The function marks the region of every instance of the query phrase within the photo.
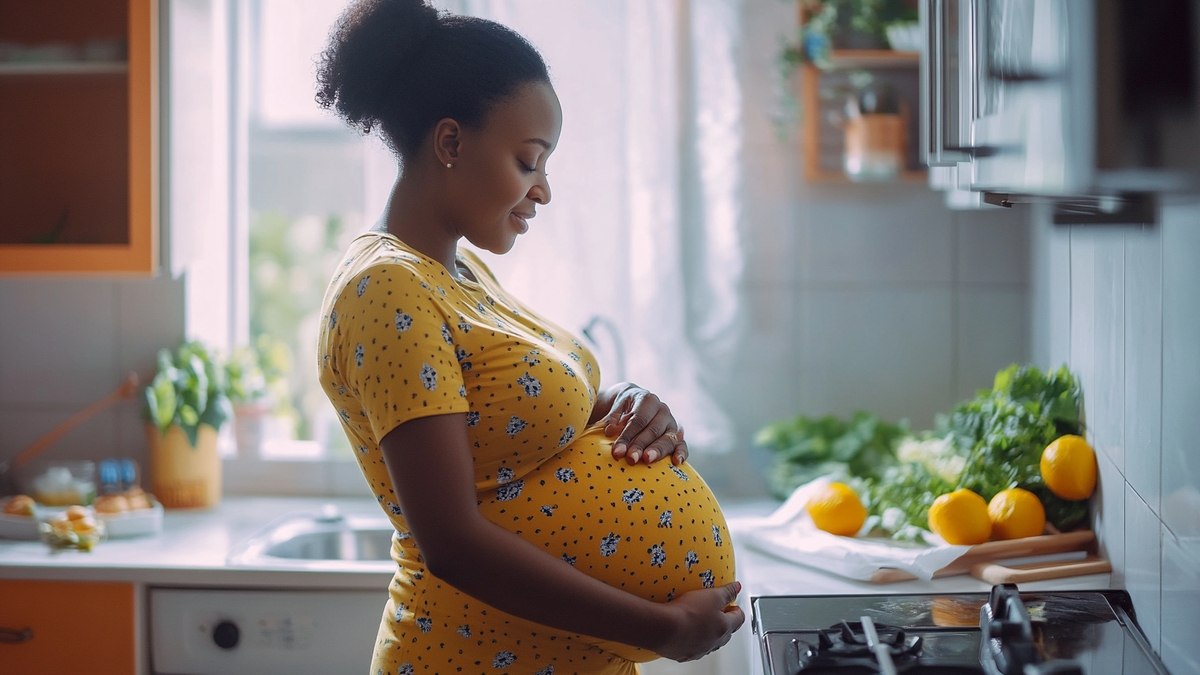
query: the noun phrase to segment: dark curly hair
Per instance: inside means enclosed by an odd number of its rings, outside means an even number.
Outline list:
[[[513,94],[523,84],[549,81],[548,69],[539,53],[527,40],[501,24],[479,18],[442,13],[422,0],[357,0],[344,12],[334,27],[319,65],[317,102],[325,108],[333,108],[351,126],[367,134],[378,125],[388,143],[402,159],[416,153],[429,130],[442,118],[452,118],[468,128],[481,128],[492,106]]]

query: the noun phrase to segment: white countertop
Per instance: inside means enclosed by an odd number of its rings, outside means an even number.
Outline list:
[[[284,564],[277,567],[230,565],[226,559],[233,547],[273,521],[290,513],[318,511],[323,504],[335,504],[344,515],[383,515],[376,503],[366,499],[253,497],[226,497],[216,509],[204,511],[166,511],[161,535],[101,541],[91,552],[52,551],[43,542],[0,540],[0,578],[94,581],[121,581],[154,585],[384,589],[390,581],[395,566],[389,561],[365,563],[322,562],[300,569]]]
[[[318,563],[299,571],[292,566],[233,566],[226,561],[232,547],[280,517],[298,512],[316,512],[324,504],[335,504],[344,515],[381,515],[378,506],[372,500],[336,498],[226,497],[218,508],[207,511],[166,511],[163,532],[156,536],[101,541],[92,552],[52,551],[41,542],[23,542],[0,539],[0,578],[118,581],[170,585],[359,588],[384,588],[391,579],[392,563],[385,561],[373,563]],[[965,575],[929,581],[910,581],[884,585],[849,580],[737,545],[738,524],[746,518],[766,515],[778,504],[771,500],[729,503],[724,508],[736,548],[738,573],[748,597],[763,595],[903,593],[988,591],[990,585]],[[1030,590],[1109,588],[1110,575],[1101,574],[1028,584]]]

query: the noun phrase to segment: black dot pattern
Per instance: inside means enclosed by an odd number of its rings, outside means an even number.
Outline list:
[[[463,251],[459,258],[478,282],[459,282],[441,266],[388,235],[368,234],[356,239],[326,293],[317,355],[322,386],[336,409],[367,481],[397,531],[391,554],[397,566],[375,646],[371,673],[527,673],[533,675],[580,673],[637,673],[636,663],[658,658],[648,651],[548,628],[505,613],[461,593],[427,572],[420,551],[408,530],[379,451],[378,440],[404,421],[435,414],[466,412],[480,513],[591,577],[651,600],[666,602],[689,590],[726,584],[734,579],[734,562],[725,522],[712,491],[688,464],[676,468],[667,460],[632,467],[611,457],[611,442],[600,428],[587,426],[601,374],[593,356],[577,339],[509,296],[478,257]]]

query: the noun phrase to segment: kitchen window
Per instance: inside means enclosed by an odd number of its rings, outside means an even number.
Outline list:
[[[442,0],[443,8],[497,20],[529,38],[545,56],[566,117],[561,144],[551,161],[555,203],[540,211],[532,229],[507,256],[480,255],[512,292],[593,344],[607,385],[629,377],[660,395],[686,423],[692,453],[733,447],[732,423],[705,389],[700,365],[713,355],[699,347],[734,345],[742,313],[737,288],[743,264],[738,232],[741,134],[740,100],[733,54],[738,21],[735,3],[719,0],[666,3],[567,1]],[[312,367],[321,297],[329,276],[349,241],[380,216],[396,173],[394,161],[380,139],[359,136],[314,103],[316,60],[346,0],[169,0],[168,195],[172,270],[187,279],[187,333],[226,349],[265,334],[287,345],[293,355],[288,397],[259,457],[229,457],[227,480],[231,491],[356,493],[363,479]]]

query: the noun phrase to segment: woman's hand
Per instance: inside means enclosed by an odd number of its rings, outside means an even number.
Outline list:
[[[674,465],[682,464],[688,458],[688,450],[682,427],[677,423],[668,406],[652,393],[635,385],[628,385],[615,396],[605,420],[605,436],[617,436],[613,443],[612,454],[615,459],[625,458],[632,466],[642,460],[648,465],[666,456],[671,456]]]
[[[718,649],[727,643],[746,619],[742,609],[731,604],[736,598],[741,588],[740,582],[734,582],[718,588],[697,590],[685,593],[666,605],[672,612],[673,631],[665,644],[653,648],[654,652],[664,657],[680,662],[698,659]]]

